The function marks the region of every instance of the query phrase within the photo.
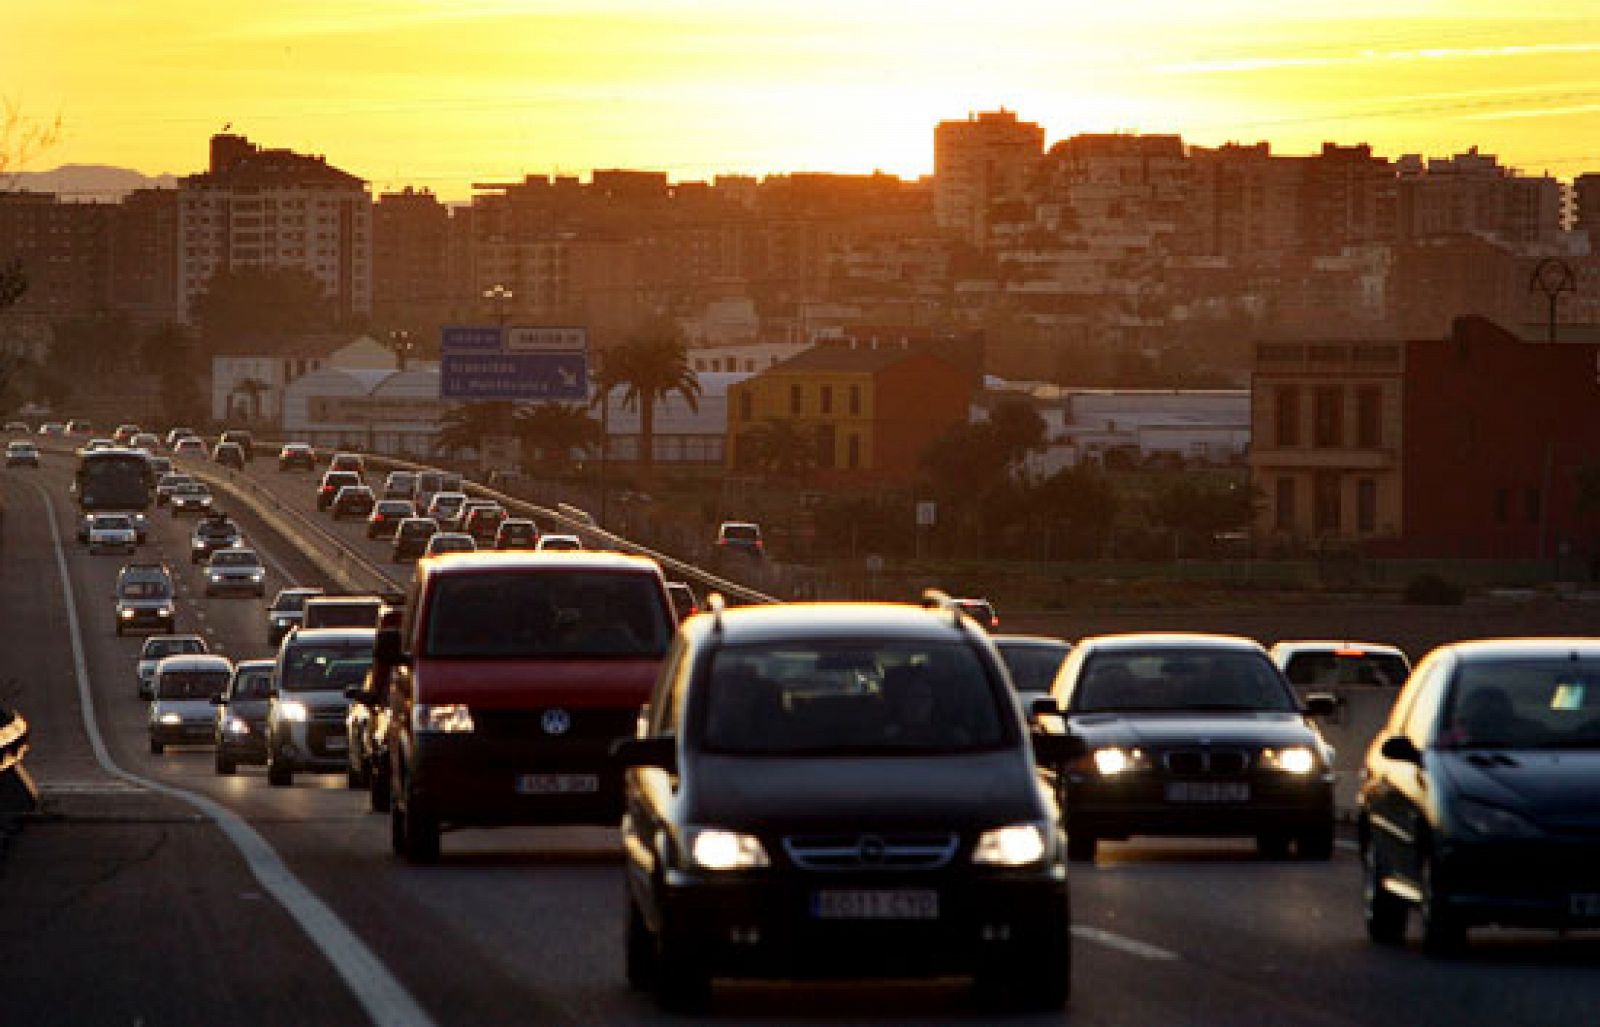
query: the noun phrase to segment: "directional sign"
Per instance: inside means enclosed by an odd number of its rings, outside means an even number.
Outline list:
[[[587,330],[580,327],[511,326],[448,326],[443,329],[441,343],[440,399],[476,401],[582,401],[588,396]]]

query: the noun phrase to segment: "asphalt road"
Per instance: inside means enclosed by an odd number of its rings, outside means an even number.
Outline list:
[[[386,818],[365,812],[364,794],[346,791],[342,776],[300,775],[292,789],[269,789],[259,768],[220,779],[203,748],[150,755],[131,670],[138,642],[112,634],[110,590],[119,557],[91,557],[72,542],[66,457],[52,456],[43,472],[0,471],[9,506],[0,587],[9,632],[0,662],[0,685],[35,727],[35,749],[28,761],[48,796],[50,815],[25,825],[0,862],[0,1023],[349,1024],[368,1018],[357,992],[333,967],[353,947],[373,958],[425,1018],[437,1023],[647,1023],[668,1020],[622,982],[622,890],[616,833],[598,829],[483,831],[447,835],[440,866],[411,868],[390,857]],[[1366,942],[1359,915],[1359,867],[1347,845],[1327,865],[1259,861],[1244,844],[1137,842],[1105,845],[1098,865],[1074,868],[1075,992],[1066,1015],[1017,1020],[1092,1024],[1569,1024],[1591,1022],[1600,1003],[1600,937],[1477,931],[1469,954],[1454,960],[1431,959],[1416,946],[1382,950]],[[973,1006],[960,982],[873,985],[732,985],[718,988],[716,1013],[737,1022],[995,1022],[995,1013]],[[189,804],[109,775],[95,759],[82,723],[69,620],[52,540],[35,480],[53,497],[82,636],[84,665],[96,723],[114,765],[137,776],[212,800],[250,826],[350,935],[353,945],[325,952],[330,933],[307,934],[248,867],[228,835]],[[202,598],[187,556],[188,521],[152,515],[153,541],[188,583],[180,629],[200,629],[231,658],[266,655],[262,601]],[[270,582],[321,583],[317,566],[236,509],[251,540],[275,566]],[[280,479],[262,460],[253,474],[309,508],[310,478]]]

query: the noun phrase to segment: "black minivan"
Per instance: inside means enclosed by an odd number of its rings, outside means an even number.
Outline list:
[[[664,1008],[693,1011],[709,1002],[712,978],[972,976],[985,995],[1032,1008],[1059,1008],[1070,991],[1070,925],[1066,846],[1060,814],[1037,761],[1057,766],[1082,753],[1073,736],[1030,734],[991,639],[946,599],[935,610],[896,604],[832,603],[726,608],[713,596],[710,612],[682,623],[635,737],[616,742],[613,755],[628,768],[623,834],[628,888],[627,975],[632,987],[653,989]]]

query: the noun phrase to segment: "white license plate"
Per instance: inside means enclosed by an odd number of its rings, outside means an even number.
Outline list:
[[[1569,916],[1580,919],[1600,919],[1600,893],[1574,893],[1569,896]]]
[[[347,747],[347,738],[343,736],[330,736],[324,738],[323,743],[325,749],[330,750],[345,750]]]
[[[1167,802],[1188,803],[1220,803],[1247,802],[1250,798],[1250,785],[1245,782],[1173,782],[1165,785],[1165,798]]]
[[[521,794],[538,794],[542,795],[595,793],[600,789],[597,775],[573,774],[525,774],[518,777],[516,787],[517,792]]]
[[[937,920],[939,915],[938,892],[931,890],[896,889],[892,890],[823,890],[814,894],[812,906],[813,915],[820,919],[869,920]]]

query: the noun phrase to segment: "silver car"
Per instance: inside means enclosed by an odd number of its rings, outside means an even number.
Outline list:
[[[232,664],[226,657],[208,655],[180,655],[165,657],[154,668],[151,699],[148,716],[149,741],[152,754],[161,755],[167,745],[213,744],[216,712],[212,700],[223,693],[232,675]]]
[[[132,515],[125,513],[101,513],[93,516],[88,529],[88,545],[91,553],[114,552],[134,553],[138,542],[136,529]]]
[[[193,655],[206,654],[210,651],[204,638],[196,634],[149,635],[145,640],[136,663],[136,672],[139,699],[153,699],[153,681],[156,667],[162,659],[175,655]]]
[[[257,553],[252,549],[236,546],[212,552],[205,571],[205,593],[208,597],[221,594],[242,592],[259,598],[264,596],[265,589],[266,569]]]

